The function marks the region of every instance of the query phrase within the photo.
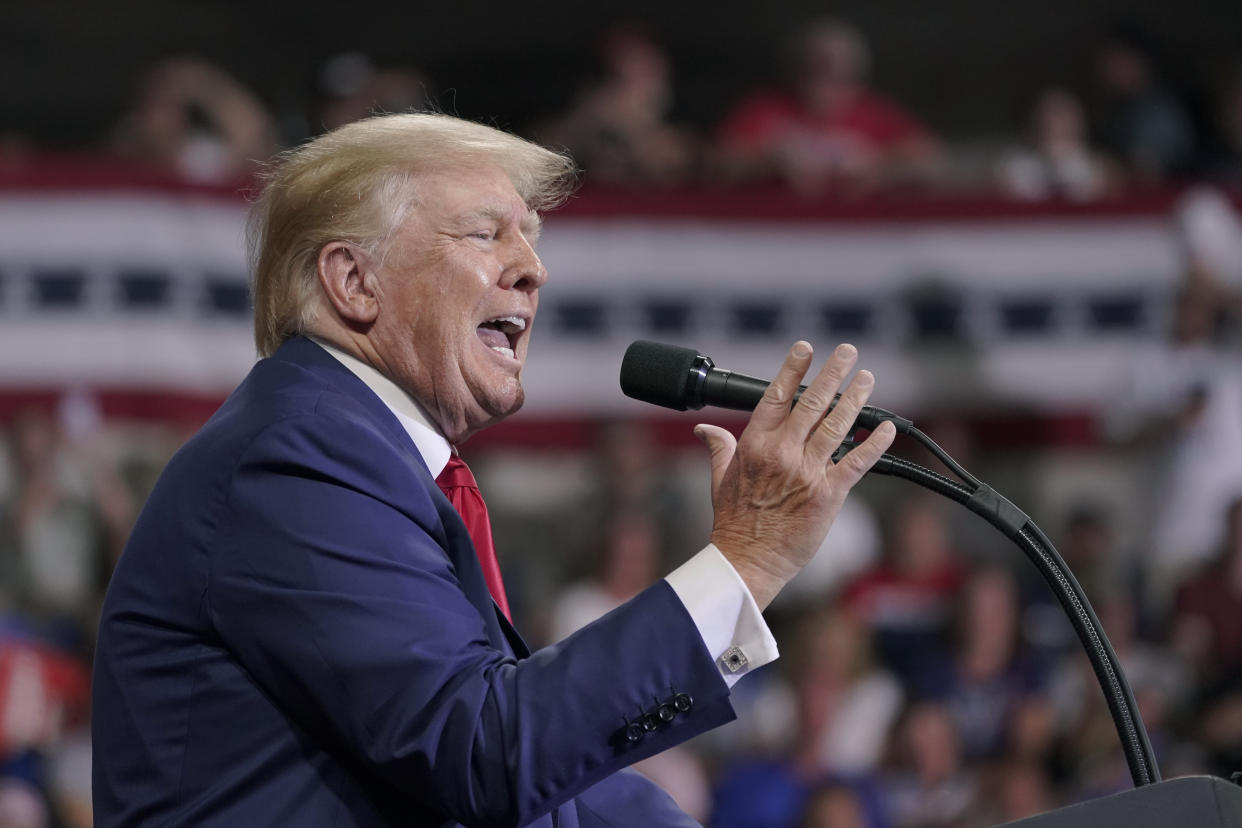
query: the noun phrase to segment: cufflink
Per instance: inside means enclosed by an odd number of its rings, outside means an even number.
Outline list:
[[[727,650],[722,655],[719,660],[720,665],[732,673],[736,673],[743,669],[748,663],[748,659],[740,647],[735,645]]]

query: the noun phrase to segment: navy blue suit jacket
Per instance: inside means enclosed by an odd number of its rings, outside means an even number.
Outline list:
[[[531,653],[492,602],[467,533],[396,418],[360,380],[317,345],[297,337],[260,362],[200,432],[171,460],[142,513],[111,582],[104,605],[95,665],[93,720],[95,825],[364,826],[526,825],[562,827],[692,824],[659,790],[625,766],[733,718],[727,687],[682,603],[663,580],[609,615],[557,645]],[[694,705],[633,743],[624,738],[625,725],[676,692],[689,694]]]

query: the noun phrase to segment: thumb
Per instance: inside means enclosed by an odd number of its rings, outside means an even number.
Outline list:
[[[733,434],[724,428],[707,424],[700,424],[695,426],[694,431],[695,436],[706,445],[710,452],[711,458],[711,464],[712,494],[715,495],[726,471],[735,453],[737,442]]]

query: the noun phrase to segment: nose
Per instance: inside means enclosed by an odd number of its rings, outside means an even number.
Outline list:
[[[504,270],[502,273],[500,285],[504,288],[532,292],[544,285],[548,279],[547,271],[530,242],[522,234],[516,234],[511,240],[509,257]]]

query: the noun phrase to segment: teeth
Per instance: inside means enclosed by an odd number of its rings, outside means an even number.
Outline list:
[[[503,316],[490,320],[490,323],[494,324],[501,323],[507,323],[512,325],[519,331],[525,330],[526,324],[525,320],[520,317],[514,316]]]
[[[498,346],[491,346],[491,349],[511,359],[515,359],[514,351],[511,348]]]

